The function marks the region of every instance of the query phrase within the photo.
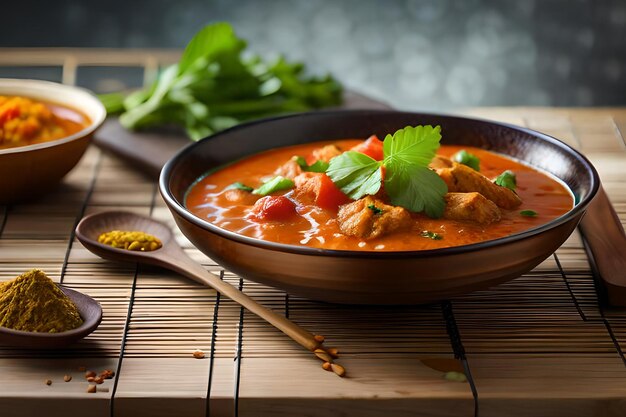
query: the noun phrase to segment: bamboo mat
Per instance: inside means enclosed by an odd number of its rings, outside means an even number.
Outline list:
[[[153,183],[114,157],[91,147],[77,168],[71,172],[57,191],[32,204],[0,208],[0,281],[10,279],[34,266],[43,269],[60,283],[93,296],[103,305],[104,321],[92,335],[67,350],[41,351],[0,347],[0,416],[34,415],[69,416],[376,416],[499,416],[626,416],[626,311],[603,308],[598,303],[591,269],[578,234],[573,235],[557,252],[531,272],[507,284],[439,304],[394,308],[352,307],[315,303],[242,279],[224,270],[197,250],[176,230],[176,236],[191,256],[256,299],[316,333],[326,335],[328,345],[338,347],[350,377],[342,379],[322,370],[318,361],[269,325],[212,291],[164,270],[105,262],[88,252],[74,239],[73,228],[84,214],[113,209],[131,210],[174,224]],[[583,151],[599,169],[605,188],[624,223],[626,218],[626,145],[626,109],[483,108],[466,111],[469,115],[514,123],[548,133]],[[79,366],[94,370],[115,369],[116,377],[105,382],[97,394],[88,394]],[[470,379],[468,384],[444,380],[443,370],[464,370]],[[202,361],[191,357],[196,348],[208,354]],[[75,376],[69,384],[61,381],[65,373]]]

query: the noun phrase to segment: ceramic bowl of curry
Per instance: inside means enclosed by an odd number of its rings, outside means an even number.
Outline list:
[[[549,136],[527,129],[501,123],[451,116],[390,111],[330,111],[295,115],[263,120],[234,127],[187,147],[166,164],[160,175],[160,191],[180,230],[199,249],[224,267],[246,278],[307,298],[334,303],[391,305],[433,302],[503,283],[531,270],[554,252],[573,232],[599,187],[598,174],[585,157],[565,144]],[[406,232],[399,239],[385,238],[384,245],[370,245],[368,240],[333,234],[322,244],[323,236],[312,244],[303,238],[299,243],[286,232],[259,238],[259,232],[247,233],[253,228],[240,217],[238,231],[229,225],[235,221],[218,223],[215,214],[201,211],[213,203],[202,204],[194,199],[199,190],[206,193],[207,202],[220,181],[236,182],[252,180],[229,169],[240,167],[252,169],[248,161],[272,161],[279,165],[283,146],[298,152],[311,149],[319,142],[355,145],[343,139],[367,138],[374,134],[381,138],[402,128],[417,125],[439,125],[441,129],[441,148],[444,152],[461,149],[471,149],[485,159],[486,170],[498,166],[498,158],[510,161],[518,171],[519,195],[529,201],[512,209],[496,208],[510,224],[525,222],[520,212],[530,212],[534,218],[522,228],[498,226],[492,229],[462,221],[443,222],[437,231],[445,236],[442,240],[425,243],[433,235],[412,236]],[[418,219],[434,231],[435,220],[418,215]],[[533,183],[523,171],[533,171],[544,178]],[[472,240],[459,240],[455,235],[481,236],[482,229],[485,236]],[[278,220],[270,227],[261,229],[286,230]],[[338,219],[327,221],[332,232],[343,210],[341,205]],[[369,208],[384,213],[388,206],[373,207]],[[348,242],[329,245],[327,240]]]
[[[95,96],[83,89],[40,80],[0,79],[0,204],[7,204],[30,199],[36,199],[53,188],[77,163],[87,148],[94,132],[103,122],[106,116],[106,112],[103,106]]]

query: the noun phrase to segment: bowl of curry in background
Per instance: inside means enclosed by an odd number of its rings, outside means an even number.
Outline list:
[[[52,189],[78,162],[89,144],[94,132],[103,122],[106,116],[106,111],[100,101],[87,90],[46,81],[14,79],[0,79],[0,204],[7,204],[37,198]]]
[[[199,249],[224,267],[246,278],[284,290],[289,293],[320,301],[353,304],[411,304],[437,301],[502,283],[528,272],[552,254],[573,232],[599,188],[598,173],[585,157],[557,139],[528,129],[502,123],[451,116],[390,111],[329,111],[287,116],[247,123],[219,133],[187,147],[165,165],[160,176],[160,191],[180,230]],[[572,208],[543,224],[502,237],[470,244],[426,250],[393,250],[389,251],[333,250],[263,240],[226,230],[195,214],[186,204],[190,191],[208,172],[263,151],[281,147],[352,138],[366,138],[375,133],[380,138],[401,128],[416,125],[441,125],[442,145],[457,145],[480,148],[502,155],[543,172],[565,186],[571,193]]]

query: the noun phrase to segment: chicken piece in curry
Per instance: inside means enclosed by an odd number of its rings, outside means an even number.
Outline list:
[[[573,198],[566,186],[547,174],[502,155],[479,148],[441,145],[423,167],[402,166],[408,159],[407,154],[395,161],[388,157],[394,149],[373,136],[366,140],[347,139],[328,142],[318,142],[275,149],[251,156],[223,168],[212,171],[194,184],[187,194],[186,206],[195,215],[220,227],[245,236],[286,244],[337,250],[380,251],[402,251],[425,250],[464,245],[500,238],[542,225],[564,214],[573,207]],[[423,201],[440,208],[436,216],[428,215],[428,210],[418,211],[405,201]],[[479,161],[479,171],[465,163],[457,157],[461,152]],[[340,165],[337,158],[358,161],[357,169]],[[439,195],[425,188],[431,183],[437,187]],[[414,194],[413,200],[407,200],[402,193]],[[348,177],[344,171],[352,169]]]

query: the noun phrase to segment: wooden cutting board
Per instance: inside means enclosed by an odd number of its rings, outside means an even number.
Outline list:
[[[128,161],[129,165],[141,170],[150,176],[156,178],[164,164],[181,149],[191,143],[182,131],[174,128],[167,129],[163,128],[139,132],[130,131],[121,126],[117,117],[109,117],[95,135],[94,141],[100,148],[107,150]],[[344,97],[344,103],[338,108],[343,109],[376,109],[387,110],[391,108],[388,104],[354,92],[345,92]]]

